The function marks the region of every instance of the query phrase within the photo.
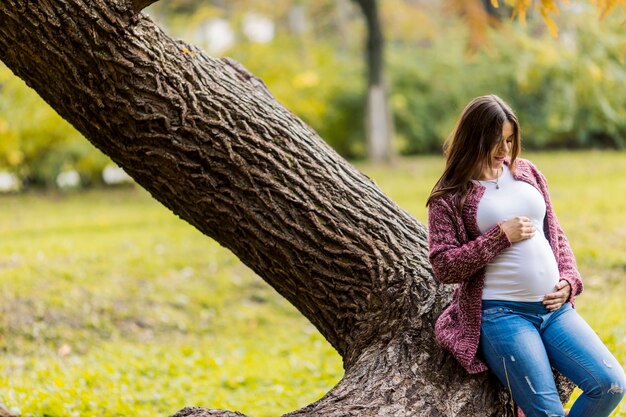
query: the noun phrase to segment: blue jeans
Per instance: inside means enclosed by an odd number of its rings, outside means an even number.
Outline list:
[[[564,416],[564,409],[557,392],[551,366],[563,374],[584,392],[575,402],[570,410],[569,417],[608,417],[623,398],[626,385],[626,377],[622,367],[591,328],[578,314],[568,302],[555,312],[550,312],[539,302],[518,302],[483,300],[479,354],[506,389],[510,390],[514,400],[527,417]]]

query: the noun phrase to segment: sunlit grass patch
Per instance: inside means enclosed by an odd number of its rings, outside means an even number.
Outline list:
[[[310,331],[295,334],[291,331],[269,334],[256,334],[254,338],[237,335],[242,328],[220,334],[220,340],[210,337],[164,337],[148,343],[139,343],[123,340],[98,342],[85,353],[74,354],[61,347],[58,351],[23,357],[9,355],[3,359],[4,365],[11,372],[0,377],[5,402],[18,404],[25,415],[74,416],[94,415],[103,416],[143,416],[168,415],[185,406],[194,405],[215,408],[237,409],[250,415],[273,415],[293,409],[318,399],[337,379],[336,354],[318,334]]]

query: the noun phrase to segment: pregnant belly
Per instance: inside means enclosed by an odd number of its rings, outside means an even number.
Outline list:
[[[554,287],[559,281],[558,266],[548,242],[543,236],[536,235],[531,239],[525,240],[514,244],[500,253],[487,267],[483,295],[483,299],[493,299],[519,301],[541,301],[544,295],[554,291]]]

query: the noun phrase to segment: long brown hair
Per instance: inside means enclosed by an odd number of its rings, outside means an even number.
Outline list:
[[[433,188],[426,204],[428,206],[434,199],[447,194],[452,194],[454,203],[457,209],[461,212],[472,178],[479,178],[486,166],[491,167],[490,151],[502,140],[502,130],[505,122],[510,122],[513,128],[513,142],[511,151],[510,168],[514,170],[516,158],[519,154],[521,146],[521,137],[518,119],[508,105],[496,95],[488,95],[475,98],[465,107],[458,120],[455,127],[445,142],[443,148],[446,159],[446,165],[443,173]]]

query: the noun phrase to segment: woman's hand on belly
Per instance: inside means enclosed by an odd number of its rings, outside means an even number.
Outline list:
[[[522,216],[518,216],[507,220],[499,224],[502,230],[507,236],[510,242],[513,243],[532,238],[535,234],[536,230],[530,218]]]
[[[560,280],[555,287],[556,292],[550,293],[545,295],[543,301],[542,301],[544,305],[548,310],[553,311],[558,310],[563,304],[569,300],[571,292],[571,288],[568,282],[564,280]]]

